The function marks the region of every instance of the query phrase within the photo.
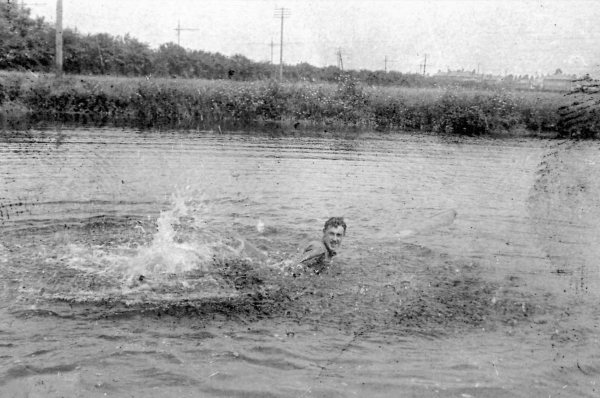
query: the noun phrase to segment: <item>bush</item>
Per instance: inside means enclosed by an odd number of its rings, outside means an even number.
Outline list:
[[[370,118],[368,106],[368,100],[357,79],[347,74],[343,74],[338,79],[337,89],[335,95],[332,99],[331,103],[333,114],[330,116],[337,116],[343,123],[356,125],[357,124],[369,124]]]
[[[19,75],[11,74],[13,75],[4,76],[0,77],[0,105],[5,101],[14,101],[21,97],[22,93],[22,88],[24,81],[23,77]]]
[[[479,104],[464,98],[459,98],[454,94],[450,93],[446,93],[441,99],[437,105],[437,110],[434,123],[434,131],[443,133],[472,136],[475,136],[490,133],[490,128],[487,118]]]
[[[158,126],[197,126],[201,122],[213,123],[227,120],[245,123],[272,121],[299,122],[304,121],[318,125],[361,126],[366,128],[426,131],[472,136],[505,131],[521,127],[551,131],[557,127],[559,115],[555,112],[562,97],[560,94],[538,93],[520,93],[518,98],[514,93],[499,91],[478,91],[459,89],[444,92],[438,89],[364,87],[355,79],[346,75],[339,76],[336,85],[313,83],[281,84],[274,81],[246,82],[168,79],[72,76],[57,80],[52,77],[41,77],[35,80],[12,76],[10,80],[0,74],[0,102],[16,101],[33,113],[59,119],[63,115],[83,115],[118,121],[125,118],[147,127]],[[580,133],[569,133],[566,123],[561,125],[566,135],[586,136],[597,130],[598,114],[582,125]]]
[[[370,105],[372,113],[372,121],[375,125],[376,128],[381,129],[395,128],[405,129],[408,124],[408,116],[407,107],[402,98],[382,97],[376,97],[371,101]]]
[[[272,80],[267,83],[267,85],[259,90],[255,108],[255,115],[266,120],[280,120],[286,112],[286,99],[290,94],[285,92],[283,86]]]
[[[559,119],[557,125],[559,133],[559,137],[583,139],[590,139],[597,138],[600,133],[600,80],[589,79],[582,81],[578,90],[567,95],[569,102],[559,108]]]

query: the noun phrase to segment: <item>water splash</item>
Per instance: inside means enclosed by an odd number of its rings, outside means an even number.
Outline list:
[[[231,230],[211,228],[207,220],[212,208],[208,201],[196,199],[197,192],[192,192],[188,188],[175,192],[171,197],[169,209],[161,211],[154,224],[155,231],[151,233],[148,224],[128,225],[125,231],[111,230],[107,233],[131,236],[125,243],[117,245],[99,245],[93,246],[72,244],[68,245],[68,253],[64,257],[69,267],[83,273],[116,280],[116,288],[102,289],[105,293],[130,295],[140,291],[170,293],[192,292],[196,294],[211,294],[202,290],[221,291],[229,284],[220,275],[219,266],[231,259],[253,259],[260,258],[261,253]],[[145,236],[147,243],[140,243],[139,236]]]
[[[139,275],[158,275],[179,274],[191,271],[200,271],[207,272],[211,263],[218,251],[219,241],[210,242],[211,238],[216,238],[215,233],[209,233],[202,228],[202,220],[198,217],[198,213],[193,211],[186,203],[186,196],[177,192],[171,197],[172,208],[161,212],[156,222],[157,227],[150,245],[140,247],[133,257],[118,267],[125,273],[132,276]],[[185,237],[183,231],[187,231],[189,236]]]
[[[259,233],[263,233],[265,229],[265,225],[263,221],[259,219],[256,225],[256,229],[258,232]]]

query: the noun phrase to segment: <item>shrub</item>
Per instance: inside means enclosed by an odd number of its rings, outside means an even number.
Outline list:
[[[568,95],[569,102],[559,108],[559,119],[557,125],[559,133],[559,137],[565,137],[581,139],[590,139],[597,138],[600,133],[600,81],[587,78],[588,79],[581,82],[581,86],[576,91],[572,92]]]
[[[347,74],[343,74],[338,79],[337,89],[334,96],[331,101],[329,116],[339,118],[343,123],[356,125],[362,122],[362,124],[369,124],[370,118],[368,112],[368,100],[357,79]]]
[[[280,120],[285,113],[286,107],[286,98],[290,94],[285,92],[283,86],[272,80],[267,83],[267,85],[261,88],[258,92],[255,109],[255,115],[266,120]]]
[[[451,134],[473,136],[485,134],[490,132],[490,128],[486,116],[483,112],[481,106],[475,102],[464,98],[460,98],[451,93],[446,93],[440,100],[436,107],[437,109],[434,124],[434,131]]]
[[[377,129],[384,129],[398,127],[396,128],[405,129],[408,124],[408,116],[407,107],[402,98],[382,97],[378,96],[371,100],[370,104],[372,115],[372,121]]]
[[[433,88],[365,87],[349,75],[339,75],[337,84],[309,83],[281,84],[275,81],[247,82],[141,78],[124,78],[109,76],[70,76],[58,80],[51,77],[30,78],[26,74],[5,75],[0,74],[0,102],[16,101],[36,114],[58,117],[62,115],[82,115],[115,119],[127,118],[149,128],[155,125],[197,126],[200,121],[217,122],[227,120],[252,123],[266,121],[305,121],[321,125],[360,126],[368,128],[427,131],[464,135],[480,135],[523,127],[530,129],[551,131],[558,126],[559,116],[556,110],[562,98],[560,94],[522,92],[518,94],[504,91],[454,89],[446,91]],[[591,113],[587,124],[580,125],[581,132],[569,132],[565,117],[561,126],[564,135],[587,136],[596,131],[598,115]]]

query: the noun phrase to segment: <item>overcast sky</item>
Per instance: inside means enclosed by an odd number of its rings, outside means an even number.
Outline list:
[[[76,28],[82,33],[106,32],[115,35],[130,34],[154,48],[165,42],[177,42],[176,28],[179,20],[182,28],[196,29],[181,32],[180,43],[183,47],[231,55],[238,53],[258,61],[271,61],[271,40],[275,41],[274,62],[279,63],[280,19],[275,17],[275,9],[285,7],[289,14],[284,23],[284,63],[293,64],[307,62],[316,66],[337,65],[337,52],[340,48],[345,69],[384,69],[386,56],[388,69],[404,72],[418,72],[427,53],[427,73],[450,69],[478,70],[485,73],[504,74],[552,74],[558,67],[567,73],[600,75],[600,1],[583,1],[526,1],[382,0],[376,1],[346,0],[277,0],[215,1],[203,0],[63,0],[63,26]],[[56,0],[25,0],[34,15],[55,22]]]

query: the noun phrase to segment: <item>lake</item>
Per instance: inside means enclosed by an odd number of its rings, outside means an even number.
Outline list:
[[[138,131],[133,129],[64,127],[1,133],[0,143],[0,395],[10,397],[270,397],[575,397],[598,396],[600,377],[599,330],[600,147],[599,143],[519,138],[457,138],[422,134],[233,132],[195,131]],[[319,239],[326,218],[343,215],[348,226],[341,250],[330,269],[318,275],[292,272],[283,265],[308,240]],[[436,224],[436,217],[456,211],[456,219]],[[419,233],[402,236],[408,228]]]

